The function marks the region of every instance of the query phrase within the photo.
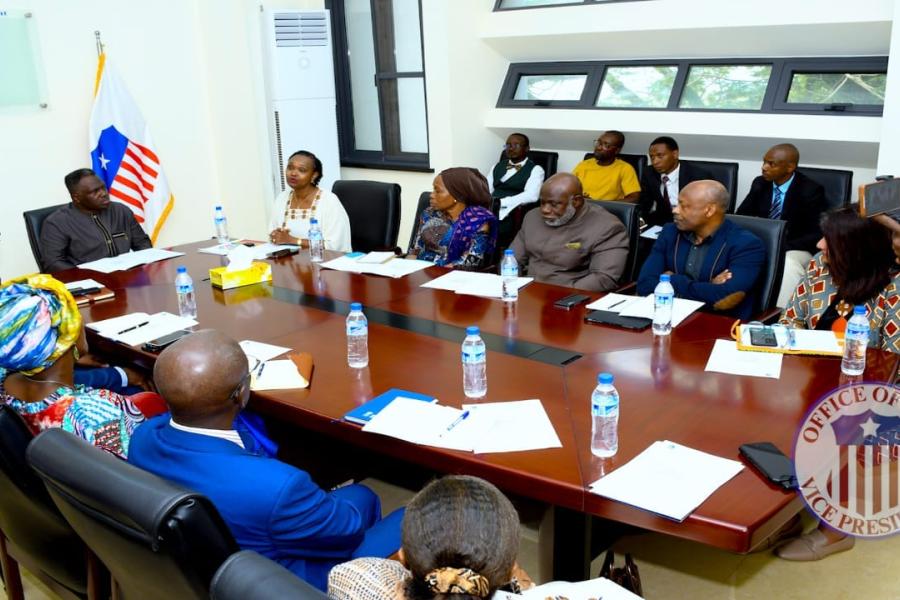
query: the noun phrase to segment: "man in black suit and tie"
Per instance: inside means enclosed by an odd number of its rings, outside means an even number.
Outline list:
[[[793,144],[778,144],[769,149],[763,159],[762,174],[753,181],[748,194],[737,210],[738,214],[786,221],[786,249],[784,273],[777,303],[778,307],[785,307],[813,255],[817,251],[816,244],[822,236],[819,223],[822,214],[826,209],[825,193],[822,186],[796,170],[799,160],[799,151]]]
[[[648,225],[662,225],[673,222],[672,208],[677,204],[679,193],[689,183],[700,180],[715,179],[710,173],[694,165],[679,162],[679,147],[675,139],[668,136],[661,136],[652,141],[648,152],[652,169],[645,169],[642,175],[639,205],[642,218]]]

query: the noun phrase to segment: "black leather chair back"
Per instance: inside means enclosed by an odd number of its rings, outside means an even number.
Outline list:
[[[648,166],[648,159],[646,155],[639,155],[619,153],[618,158],[630,164],[635,170],[639,182],[641,180],[643,171]],[[596,157],[592,151],[584,154],[584,160],[590,159]]]
[[[273,561],[252,551],[246,550],[234,554],[224,562],[215,575],[212,581],[210,599],[215,600],[306,600],[327,599],[326,595],[298,577],[284,567]]]
[[[351,246],[354,251],[365,252],[376,250],[388,250],[396,247],[400,224],[401,206],[401,189],[398,184],[372,181],[347,181],[341,180],[334,183],[332,191],[338,197],[348,214],[351,230]]]
[[[639,219],[638,204],[622,201],[597,200],[589,199],[590,202],[607,210],[619,219],[625,227],[629,243],[629,250],[625,269],[622,275],[620,283],[626,283],[634,280],[639,237]]]
[[[39,576],[46,576],[76,594],[82,595],[86,594],[87,576],[84,543],[65,520],[51,499],[43,483],[26,463],[26,448],[34,437],[20,416],[9,406],[0,404],[0,531],[16,548],[17,558],[27,561],[26,566],[40,568]]]
[[[827,209],[830,210],[851,204],[853,172],[844,170],[808,167],[800,166],[797,170],[824,187]]]
[[[754,313],[759,314],[770,309],[775,305],[781,282],[784,266],[786,227],[786,221],[738,215],[728,214],[726,219],[756,235],[762,241],[767,253],[767,260],[761,281],[757,284],[760,292],[757,299],[757,304],[754,308]]]
[[[422,192],[419,198],[416,210],[414,223],[411,232],[408,245],[408,252],[412,252],[414,243],[415,243],[420,223],[421,215],[425,208],[427,208],[430,202],[431,192]]]
[[[89,547],[109,569],[122,599],[160,600],[208,598],[211,580],[217,569],[238,548],[229,530],[210,501],[203,496],[133,466],[61,429],[49,429],[37,436],[27,449],[27,461],[45,483],[52,499],[68,522]]]
[[[42,226],[45,219],[51,214],[57,210],[68,204],[62,204],[31,210],[23,212],[27,234],[34,258],[40,270],[44,272],[45,268],[40,247],[40,238]]]
[[[536,150],[529,150],[528,156],[535,164],[542,167],[546,179],[553,175],[557,172],[558,162],[558,153]],[[500,153],[499,162],[507,161],[507,156],[505,150]],[[492,173],[488,173],[489,178]]]
[[[728,191],[730,196],[729,206],[727,212],[734,213],[736,206],[736,202],[738,182],[738,163],[730,162],[707,161],[693,160],[682,160],[681,162],[694,165],[707,171],[717,181],[723,184]]]

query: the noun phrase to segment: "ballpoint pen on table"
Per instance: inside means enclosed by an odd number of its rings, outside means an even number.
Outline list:
[[[628,299],[623,299],[616,302],[607,307],[606,306],[606,310],[609,310],[619,305],[624,303]]]
[[[470,410],[466,410],[456,419],[447,427],[446,432],[449,432],[462,422],[467,418],[468,418],[470,414]]]
[[[144,321],[146,322],[143,322],[127,328],[118,332],[117,335],[121,335],[128,332],[135,330],[139,328],[147,325],[151,322],[148,321]]]

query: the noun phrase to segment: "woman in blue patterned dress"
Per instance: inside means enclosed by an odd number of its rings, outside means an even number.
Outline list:
[[[489,267],[492,260],[497,237],[497,219],[489,209],[491,200],[486,178],[474,168],[451,168],[443,171],[435,178],[429,207],[422,211],[417,237],[411,250],[419,259],[433,262],[438,265],[471,270]]]

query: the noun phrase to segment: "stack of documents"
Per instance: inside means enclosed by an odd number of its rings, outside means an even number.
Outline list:
[[[241,348],[250,361],[251,365],[268,361],[287,352],[291,351],[291,348],[283,347],[250,340],[244,340],[238,343]]]
[[[369,274],[396,278],[400,278],[435,265],[431,262],[414,259],[391,258],[386,260],[386,255],[391,253],[374,252],[361,256],[345,255],[322,263],[322,267],[340,271]]]
[[[779,379],[780,375],[783,354],[761,352],[745,351],[738,349],[736,342],[720,339],[716,341],[705,368],[707,371],[746,376],[750,376]]]
[[[578,582],[567,582],[561,581],[544,584],[518,594],[501,591],[495,593],[492,600],[508,600],[525,599],[542,600],[549,599],[560,600],[564,599],[573,600],[640,600],[640,597],[604,577],[591,580]]]
[[[502,298],[502,279],[499,275],[493,274],[455,270],[421,285],[421,287],[453,291],[459,294],[463,294],[494,298]],[[516,286],[520,289],[534,280],[529,277],[518,277]]]
[[[640,237],[648,239],[656,240],[661,232],[662,230],[662,226],[656,225],[657,226],[652,226],[641,232]]]
[[[654,297],[652,293],[643,297],[611,293],[598,300],[587,305],[587,309],[613,312],[625,317],[638,317],[652,320],[654,311]],[[672,326],[675,327],[694,312],[703,306],[703,302],[679,298],[675,298],[673,307],[672,320]]]
[[[107,274],[117,271],[130,269],[140,265],[147,264],[179,256],[183,256],[185,253],[153,248],[143,250],[127,252],[114,257],[110,257],[79,264],[77,268],[88,269]]]
[[[189,317],[184,317],[165,312],[160,312],[152,315],[142,312],[138,312],[114,318],[88,323],[87,327],[92,329],[100,335],[109,339],[129,345],[136,346],[177,331],[198,325],[197,321]]]
[[[267,258],[270,253],[287,249],[296,249],[300,247],[295,245],[266,243],[262,243],[251,246],[253,260],[263,260]],[[223,256],[227,255],[238,246],[243,243],[239,241],[236,241],[204,248],[197,250],[201,253]]]
[[[843,352],[842,342],[838,339],[834,332],[829,330],[812,330],[788,328],[782,325],[774,325],[770,327],[776,338],[777,347],[754,346],[751,340],[750,334],[754,327],[746,324],[739,327],[739,340],[738,347],[742,350],[765,352],[777,352],[791,354],[805,354],[841,356]]]
[[[465,405],[460,409],[403,397],[396,398],[386,406],[363,427],[363,431],[377,433],[418,444],[471,452],[478,454],[485,453],[521,451],[558,447],[562,445],[540,401],[532,400]]]
[[[718,489],[743,469],[743,465],[737,461],[725,459],[668,441],[657,441],[627,463],[592,484],[589,489],[593,493],[647,510],[681,522]]]

